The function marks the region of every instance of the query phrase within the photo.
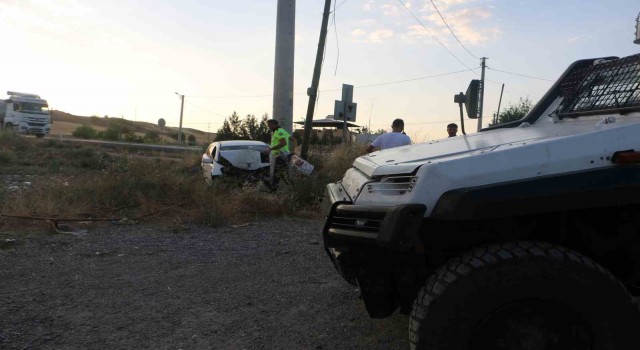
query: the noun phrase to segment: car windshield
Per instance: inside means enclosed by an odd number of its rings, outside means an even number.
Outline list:
[[[49,114],[49,109],[47,105],[45,104],[34,103],[26,102],[16,102],[16,110],[20,112],[28,113],[43,114]]]
[[[250,150],[261,151],[267,148],[267,146],[265,145],[236,145],[232,146],[221,146],[220,150],[222,151],[243,150]]]

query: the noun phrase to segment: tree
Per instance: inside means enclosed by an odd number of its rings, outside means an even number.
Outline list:
[[[258,128],[258,121],[255,115],[247,115],[242,123],[243,138],[248,139],[255,140],[257,136]]]
[[[521,119],[531,110],[533,106],[533,102],[527,97],[525,98],[520,98],[518,103],[514,104],[510,104],[505,110],[501,112],[495,122],[490,123],[489,126],[492,126],[502,124],[509,122],[514,121]]]
[[[234,135],[230,124],[226,118],[224,119],[223,126],[217,131],[216,140],[219,141],[230,140],[234,139]]]
[[[228,118],[231,129],[232,132],[236,139],[241,139],[246,133],[246,132],[243,128],[243,124],[241,120],[237,113],[234,111],[232,115]]]
[[[256,140],[265,142],[269,143],[270,139],[270,131],[267,125],[267,120],[270,118],[266,112],[262,117],[260,123],[259,123],[257,132],[256,136]]]
[[[240,119],[236,112],[224,120],[223,125],[217,132],[216,141],[233,140],[256,140],[268,142],[269,138],[270,132],[267,126],[268,114],[264,114],[259,123],[255,115],[247,115],[244,120]]]

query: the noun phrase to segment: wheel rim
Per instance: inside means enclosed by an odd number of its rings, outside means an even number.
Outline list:
[[[484,349],[525,350],[586,350],[593,349],[593,335],[588,324],[576,311],[569,307],[556,302],[546,301],[520,301],[494,310],[478,324],[471,338],[471,349],[477,350]]]

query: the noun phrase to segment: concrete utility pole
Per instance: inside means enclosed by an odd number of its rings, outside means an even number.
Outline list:
[[[482,57],[481,60],[481,78],[479,88],[479,96],[478,107],[479,111],[478,118],[478,126],[477,130],[483,129],[482,128],[483,106],[484,94],[485,88],[485,79],[486,57]]]
[[[179,96],[181,99],[180,118],[179,124],[178,139],[179,144],[182,144],[182,124],[183,116],[184,98],[185,96],[180,94],[176,92],[175,94]]]
[[[636,44],[640,44],[640,13],[639,13],[636,19],[636,32],[634,43]]]
[[[307,94],[309,97],[309,102],[304,127],[304,135],[300,158],[307,159],[307,155],[312,125],[313,115],[315,107],[317,93],[319,82],[326,38],[329,14],[330,12],[331,0],[325,0],[325,4],[324,9],[320,35],[313,76],[312,81],[312,86],[307,90]]]
[[[273,110],[272,118],[277,119],[281,127],[291,134],[293,121],[293,104],[294,70],[295,32],[295,0],[278,0],[277,7],[276,40],[275,56],[274,79]]]
[[[505,84],[503,82],[501,89],[501,91],[498,106],[496,114],[494,119],[493,122],[494,125],[498,123],[499,118],[499,114],[501,105],[501,101],[503,96],[504,88]]]

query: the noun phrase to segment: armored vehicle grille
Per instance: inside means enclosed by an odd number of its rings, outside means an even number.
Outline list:
[[[563,99],[556,112],[559,118],[569,118],[595,114],[640,111],[640,54],[627,57],[596,63],[586,68],[574,70],[561,84],[561,95]]]

